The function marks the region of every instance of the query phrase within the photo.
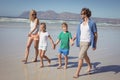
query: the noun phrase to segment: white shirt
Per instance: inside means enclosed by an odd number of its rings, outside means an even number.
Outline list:
[[[39,35],[39,46],[47,46],[48,45],[47,41],[49,34],[48,32],[40,32]]]
[[[80,41],[83,42],[90,42],[90,31],[88,23],[87,25],[83,25],[83,22],[80,26],[81,32]]]
[[[31,20],[30,25],[30,31],[32,31],[33,30],[35,26],[35,22],[32,22]],[[38,33],[39,29],[39,25],[37,25],[37,27],[32,34],[34,34]]]

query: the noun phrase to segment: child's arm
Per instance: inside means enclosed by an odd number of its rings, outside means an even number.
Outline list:
[[[60,41],[58,38],[55,44],[55,48],[57,45]]]
[[[54,41],[53,40],[49,34],[48,38],[49,38],[52,45],[52,48],[55,49]]]
[[[74,42],[72,38],[71,37],[70,42],[71,46],[75,45],[74,44]]]

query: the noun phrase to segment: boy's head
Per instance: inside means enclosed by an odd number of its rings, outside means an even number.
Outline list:
[[[64,32],[68,31],[68,27],[67,23],[63,22],[65,23],[62,23],[62,28]]]
[[[40,24],[40,31],[46,31],[46,22],[45,24],[44,22]]]

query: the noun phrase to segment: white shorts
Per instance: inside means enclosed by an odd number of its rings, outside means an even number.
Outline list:
[[[47,46],[39,46],[39,50],[45,50],[46,51],[47,50]]]

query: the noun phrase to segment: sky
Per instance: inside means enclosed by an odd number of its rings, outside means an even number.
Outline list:
[[[24,12],[25,11],[29,11],[33,9],[35,9],[37,11],[43,11],[52,10],[58,13],[67,12],[78,13],[79,15],[81,10],[84,6],[85,7],[89,8],[92,12],[92,17],[110,18],[120,18],[120,0],[0,0],[0,16],[18,16]]]

